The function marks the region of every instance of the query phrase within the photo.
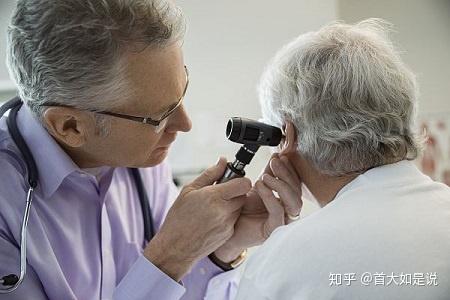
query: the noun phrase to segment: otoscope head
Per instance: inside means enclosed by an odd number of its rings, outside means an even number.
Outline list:
[[[226,134],[228,139],[234,142],[248,145],[269,146],[278,146],[283,136],[281,129],[264,123],[244,118],[238,117],[234,117],[229,120],[227,125]]]
[[[226,130],[226,134],[228,139],[234,142],[244,144],[240,149],[235,156],[236,160],[232,163],[228,163],[226,171],[218,183],[222,183],[234,178],[246,176],[245,175],[244,167],[250,163],[260,146],[278,146],[283,136],[281,129],[259,122],[245,118],[233,117],[228,122]]]

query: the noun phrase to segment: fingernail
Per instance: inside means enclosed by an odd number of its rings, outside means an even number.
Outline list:
[[[220,162],[222,157],[219,157],[216,162],[216,165],[219,165]]]
[[[278,162],[277,163],[277,158],[273,158],[270,162],[270,166],[272,167],[276,166]]]
[[[271,176],[267,174],[265,174],[262,176],[262,180],[265,181],[266,181],[270,180]]]

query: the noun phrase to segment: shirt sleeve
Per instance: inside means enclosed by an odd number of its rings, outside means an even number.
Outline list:
[[[185,288],[180,284],[175,281],[155,266],[147,259],[143,256],[140,256],[114,291],[113,300],[131,300],[158,299],[177,300],[181,298],[185,292]]]
[[[192,269],[183,279],[183,283],[187,290],[182,299],[184,300],[193,299],[216,300],[222,300],[235,299],[237,292],[238,286],[242,273],[242,269],[238,268],[225,272],[213,263],[206,257],[198,262]]]

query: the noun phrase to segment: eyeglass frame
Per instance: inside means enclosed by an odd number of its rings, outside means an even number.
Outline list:
[[[63,107],[74,108],[95,113],[102,114],[133,121],[140,123],[147,124],[157,127],[166,119],[173,114],[176,109],[181,105],[187,91],[189,84],[189,74],[187,66],[184,66],[185,71],[186,75],[186,84],[181,97],[179,98],[177,103],[174,107],[170,109],[165,113],[163,115],[159,120],[155,120],[150,117],[142,117],[106,111],[100,111],[92,109],[81,109],[74,106],[67,105],[56,103],[50,102],[39,105],[42,106],[46,106]]]

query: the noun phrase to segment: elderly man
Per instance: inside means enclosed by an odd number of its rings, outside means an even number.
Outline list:
[[[387,36],[384,21],[370,18],[355,25],[335,23],[313,32],[302,35],[286,46],[278,53],[267,69],[260,85],[260,98],[264,118],[276,125],[285,127],[286,139],[279,153],[287,156],[304,185],[321,207],[317,212],[297,222],[276,230],[269,239],[249,261],[242,279],[237,299],[268,300],[307,299],[450,299],[450,189],[422,174],[411,161],[419,154],[421,140],[412,132],[417,94],[414,76],[405,66]],[[257,187],[264,187],[259,181]]]
[[[131,0],[19,0],[8,31],[8,63],[11,74],[17,85],[21,102],[17,98],[9,115],[0,121],[0,299],[231,299],[235,295],[239,271],[233,270],[243,259],[246,248],[263,242],[274,229],[288,221],[284,214],[299,215],[300,207],[298,185],[299,181],[295,174],[289,173],[285,158],[273,158],[264,172],[274,181],[267,186],[281,194],[291,191],[281,201],[263,202],[248,179],[235,179],[225,183],[213,185],[224,174],[226,161],[221,159],[178,193],[173,184],[169,168],[164,159],[178,132],[189,132],[191,124],[182,102],[188,86],[188,70],[184,65],[181,47],[184,29],[182,13],[169,1]],[[29,216],[26,248],[21,236],[21,223],[29,186],[33,202]],[[27,272],[22,281],[7,275],[18,273],[23,262]],[[35,161],[38,181],[32,176],[34,169],[26,164]],[[17,134],[23,137],[23,143],[12,140]],[[30,150],[30,156],[23,153],[26,145]],[[19,255],[25,249],[27,260]],[[156,233],[152,239],[152,227]]]

